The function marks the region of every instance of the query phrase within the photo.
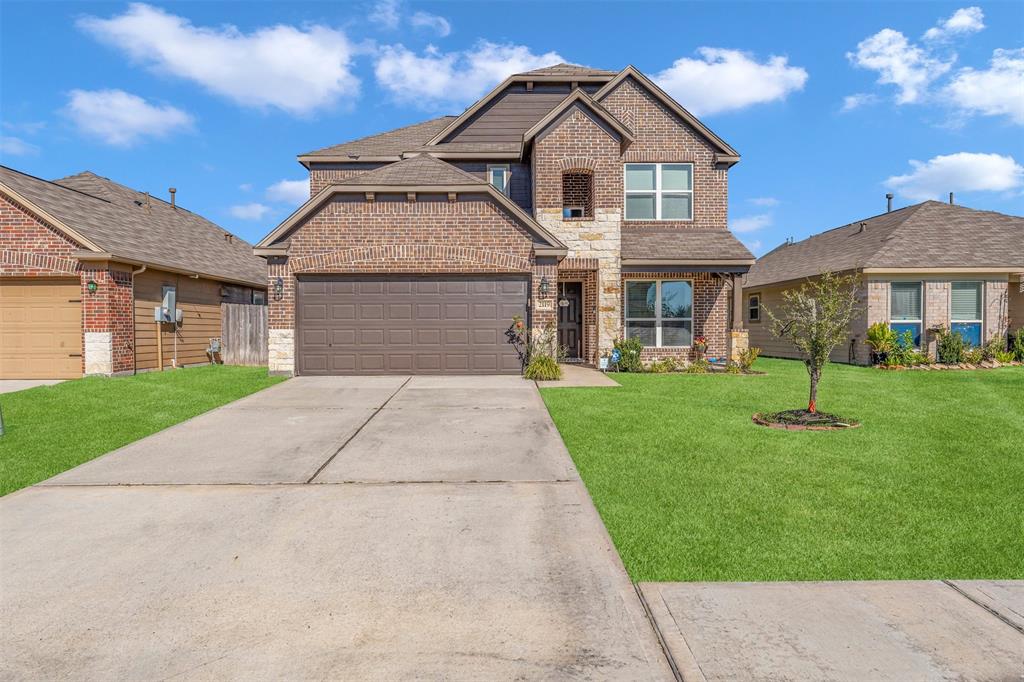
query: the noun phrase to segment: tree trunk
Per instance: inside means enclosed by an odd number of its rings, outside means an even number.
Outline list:
[[[817,384],[820,378],[820,369],[810,368],[810,393],[809,398],[808,411],[812,413],[816,413]]]

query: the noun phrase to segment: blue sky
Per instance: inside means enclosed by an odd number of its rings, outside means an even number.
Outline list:
[[[443,114],[456,114],[508,74],[560,60],[613,70],[632,63],[653,78],[743,155],[730,174],[730,224],[758,254],[791,237],[798,238],[885,210],[885,191],[895,191],[897,207],[955,191],[960,203],[1024,216],[1024,4],[908,3],[421,3],[372,0],[348,3],[252,3],[246,2],[116,3],[4,2],[0,7],[0,156],[3,164],[50,179],[87,169],[162,197],[174,185],[180,203],[254,242],[291,211],[303,195],[305,171],[295,160],[296,154]]]

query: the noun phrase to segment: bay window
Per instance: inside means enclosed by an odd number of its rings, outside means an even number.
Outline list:
[[[977,347],[982,345],[982,282],[965,282],[953,281],[951,288],[950,321],[952,333],[959,333],[967,344]]]
[[[693,213],[693,163],[631,163],[625,165],[624,179],[625,191],[625,220],[664,221],[691,221]]]
[[[690,280],[639,280],[625,282],[625,334],[627,338],[638,338],[646,347],[686,347],[691,345],[693,328],[692,310],[693,300],[693,286]]]
[[[911,332],[914,348],[920,347],[922,328],[922,282],[890,282],[890,327],[900,339],[907,330]]]

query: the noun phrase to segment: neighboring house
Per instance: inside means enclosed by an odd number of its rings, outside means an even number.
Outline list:
[[[865,341],[868,326],[882,321],[901,334],[909,329],[917,347],[925,349],[934,357],[936,341],[933,329],[940,327],[956,330],[975,346],[1024,326],[1024,218],[934,201],[926,201],[814,235],[800,242],[783,244],[760,258],[745,278],[744,291],[750,344],[761,348],[766,356],[799,357],[792,345],[771,335],[766,310],[780,306],[782,292],[824,272],[859,273],[863,306],[851,326],[848,340],[833,353],[833,361],[868,364],[871,352]]]
[[[117,374],[158,368],[158,350],[162,353],[165,366],[207,363],[210,338],[221,336],[221,302],[265,302],[266,263],[252,254],[252,246],[183,207],[163,201],[88,172],[50,182],[0,166],[0,378],[72,378],[88,374]],[[183,318],[177,323],[157,323],[153,309],[173,299]]]
[[[739,295],[738,279],[754,259],[727,229],[727,170],[739,160],[739,154],[632,66],[616,73],[563,64],[512,76],[457,117],[447,116],[298,156],[310,174],[311,199],[257,245],[255,252],[269,260],[271,371],[302,374],[518,372],[521,364],[504,334],[517,314],[536,330],[557,324],[558,339],[572,361],[594,364],[624,335],[643,340],[646,357],[691,358],[694,335],[706,335],[711,356],[723,357],[730,349],[730,330],[738,349],[744,342],[739,315],[731,320],[731,298]]]

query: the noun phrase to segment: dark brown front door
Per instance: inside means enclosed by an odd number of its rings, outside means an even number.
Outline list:
[[[558,344],[566,350],[568,360],[580,360],[582,356],[582,282],[559,282],[558,314]]]
[[[525,319],[529,280],[524,276],[306,276],[298,281],[296,336],[298,374],[311,375],[352,374],[463,374],[518,373],[522,367],[515,348],[508,343],[505,333],[516,314]]]

